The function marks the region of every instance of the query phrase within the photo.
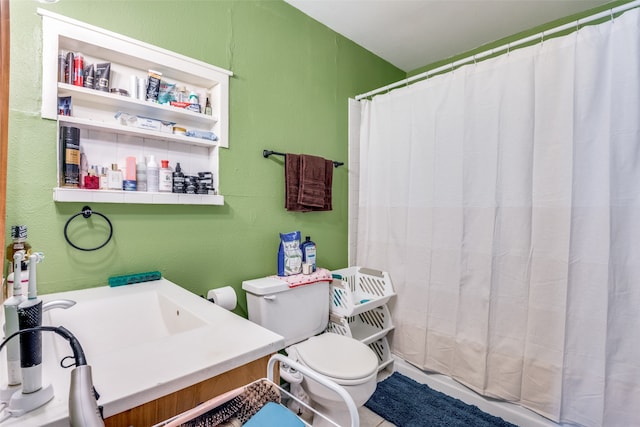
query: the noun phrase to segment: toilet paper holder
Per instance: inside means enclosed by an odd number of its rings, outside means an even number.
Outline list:
[[[217,305],[225,309],[230,311],[235,309],[237,304],[237,298],[236,293],[233,287],[229,286],[225,286],[218,288],[212,289],[207,292],[207,299]]]

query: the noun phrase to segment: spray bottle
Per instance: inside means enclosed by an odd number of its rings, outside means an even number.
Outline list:
[[[19,330],[19,326],[17,310],[20,303],[25,299],[22,295],[22,291],[21,278],[22,274],[21,263],[23,262],[25,252],[22,250],[14,252],[14,279],[13,296],[4,302],[5,326],[5,336],[9,336]],[[8,375],[7,379],[9,387],[21,384],[20,357],[20,350],[19,343],[16,341],[7,344],[7,363]],[[7,397],[3,392],[0,397],[4,401],[10,397],[10,393]]]

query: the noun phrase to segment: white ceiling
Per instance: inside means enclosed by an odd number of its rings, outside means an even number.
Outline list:
[[[284,0],[289,4],[404,71],[411,71],[424,66],[468,51],[483,45],[537,26],[590,9],[609,2],[611,0]]]

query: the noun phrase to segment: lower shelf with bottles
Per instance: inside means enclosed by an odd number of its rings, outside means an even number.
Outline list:
[[[57,202],[86,202],[109,203],[146,204],[169,204],[192,205],[224,205],[224,197],[220,195],[176,194],[178,193],[128,191],[110,190],[91,190],[71,188],[57,187],[53,189],[53,199]]]

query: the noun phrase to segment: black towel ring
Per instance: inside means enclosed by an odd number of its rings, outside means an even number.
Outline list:
[[[111,239],[113,235],[113,227],[111,221],[104,215],[98,212],[92,211],[89,206],[83,206],[82,211],[70,217],[67,221],[64,227],[64,236],[68,244],[74,248],[83,251],[94,251],[99,249],[105,246]],[[93,248],[83,248],[76,245],[70,241],[67,230],[69,225],[72,220],[81,215],[86,219],[90,218],[92,214],[97,215],[101,217],[106,221],[109,226],[109,235],[105,242],[98,246]]]

